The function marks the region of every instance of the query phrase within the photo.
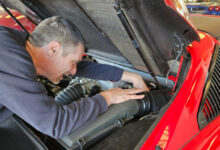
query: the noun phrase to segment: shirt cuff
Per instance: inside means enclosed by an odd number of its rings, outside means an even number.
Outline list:
[[[97,103],[99,106],[100,110],[101,110],[99,115],[107,111],[108,110],[108,106],[107,102],[104,97],[100,94],[96,94],[98,95],[93,96],[93,98]]]

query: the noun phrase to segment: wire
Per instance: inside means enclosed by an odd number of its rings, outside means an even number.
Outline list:
[[[181,54],[183,49],[183,45],[182,45],[180,37],[177,36],[179,35],[174,34],[174,38],[175,36],[177,40],[178,40],[179,44],[181,47],[179,48],[181,48],[179,52],[179,53],[174,61],[171,66],[169,70],[166,75],[166,83],[165,83],[167,86],[168,82],[168,77],[170,73],[172,68],[173,68],[175,63],[176,63],[179,58]]]

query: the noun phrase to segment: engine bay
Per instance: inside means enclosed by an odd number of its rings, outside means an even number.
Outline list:
[[[138,100],[133,100],[129,101],[119,104],[110,106],[108,111],[99,116],[95,121],[87,123],[77,130],[71,134],[60,139],[57,141],[66,149],[78,149],[91,148],[92,145],[101,143],[105,137],[112,138],[108,135],[112,135],[113,131],[119,132],[125,125],[134,124],[138,125],[134,125],[133,129],[129,128],[128,130],[136,131],[136,128],[140,128],[138,124],[141,120],[146,123],[146,119],[146,118],[151,120],[150,122],[152,123],[152,115],[154,119],[158,112],[167,102],[167,101],[163,94],[159,91],[155,85],[150,84],[148,85],[152,87],[150,92],[139,93],[145,95],[144,99]],[[110,81],[96,80],[80,77],[75,77],[65,76],[63,80],[57,85],[52,84],[50,81],[43,77],[39,77],[38,81],[43,83],[48,92],[48,95],[53,97],[58,104],[63,105],[67,105],[73,102],[84,98],[93,96],[103,91],[113,88],[117,88],[128,89],[133,88],[132,84],[127,82],[122,81],[114,82]],[[141,123],[144,131],[140,131],[140,133],[146,133],[148,126],[145,130],[144,124]],[[128,133],[126,129],[122,132]],[[131,140],[135,143],[139,141]],[[135,136],[133,132],[131,136]]]

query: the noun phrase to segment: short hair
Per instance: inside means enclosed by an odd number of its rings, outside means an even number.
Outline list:
[[[35,46],[41,47],[46,45],[50,43],[52,41],[59,41],[63,49],[64,50],[63,55],[66,55],[68,53],[67,48],[68,46],[72,46],[72,45],[76,46],[79,44],[85,44],[84,41],[83,37],[79,30],[72,22],[65,18],[58,16],[54,16],[46,19],[41,22],[40,23],[35,29],[29,37],[28,40]]]

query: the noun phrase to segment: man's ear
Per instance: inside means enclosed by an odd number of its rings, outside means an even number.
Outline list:
[[[62,50],[60,42],[56,41],[52,41],[46,46],[46,50],[49,56],[54,56],[60,53],[62,53]]]

